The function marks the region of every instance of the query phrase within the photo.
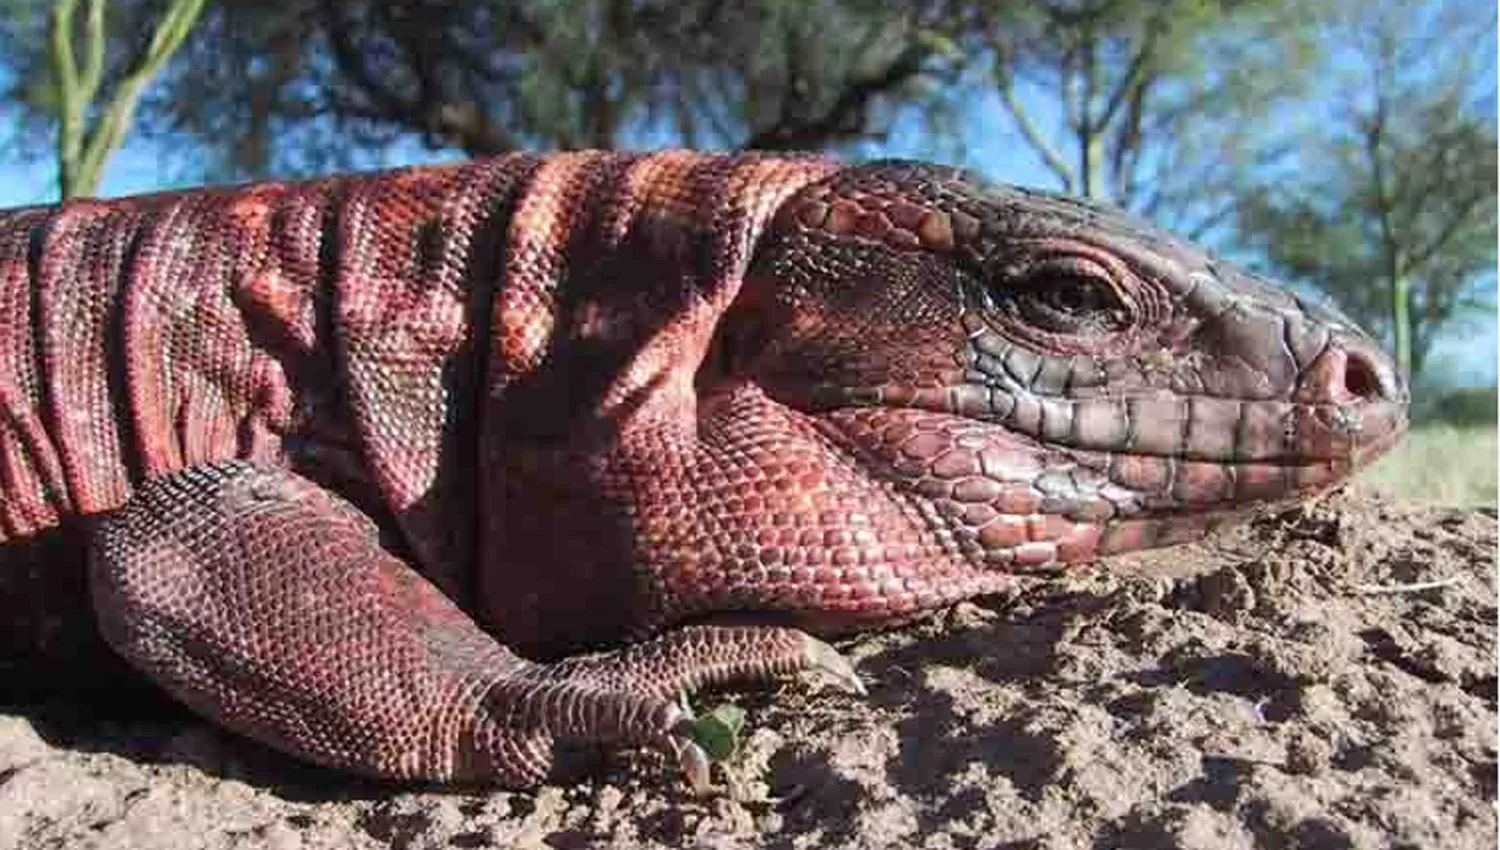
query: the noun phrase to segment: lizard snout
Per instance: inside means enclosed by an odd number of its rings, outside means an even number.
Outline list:
[[[1322,428],[1298,429],[1322,433],[1320,440],[1311,433],[1300,434],[1309,443],[1302,448],[1328,451],[1336,447],[1357,466],[1365,465],[1395,445],[1407,430],[1409,391],[1393,362],[1367,337],[1336,337],[1301,376],[1297,394],[1297,401],[1309,403],[1308,423],[1321,422]]]

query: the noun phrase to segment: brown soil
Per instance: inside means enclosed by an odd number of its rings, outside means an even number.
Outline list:
[[[178,713],[123,720],[113,707],[68,705],[0,711],[0,847],[385,847],[408,848],[678,846],[1045,848],[1491,848],[1496,836],[1496,519],[1493,511],[1456,511],[1397,503],[1371,493],[1347,493],[1223,533],[1205,544],[1145,554],[1084,569],[1009,597],[964,604],[932,621],[843,643],[871,688],[866,700],[797,685],[724,695],[747,708],[751,731],[718,796],[691,798],[651,754],[618,755],[587,782],[525,794],[427,790],[372,784],[293,763]],[[1444,581],[1452,584],[1417,592],[1367,593],[1358,586]]]

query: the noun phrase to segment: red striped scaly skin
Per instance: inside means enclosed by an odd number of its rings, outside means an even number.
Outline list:
[[[46,608],[76,596],[85,543],[94,551],[93,599],[110,645],[180,699],[219,722],[307,759],[379,775],[533,783],[549,775],[560,742],[651,743],[688,755],[673,695],[703,683],[840,665],[790,623],[821,633],[898,621],[1073,560],[1198,537],[1217,522],[1330,487],[1394,443],[1405,429],[1406,390],[1374,343],[1339,314],[1304,302],[1119,213],[911,162],[844,167],[823,159],[669,153],[512,156],[457,166],[15,211],[0,218],[0,584],[16,641],[69,652]],[[737,627],[681,626],[731,616]],[[543,664],[587,648],[609,653]]]

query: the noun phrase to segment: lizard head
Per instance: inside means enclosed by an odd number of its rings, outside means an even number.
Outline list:
[[[873,482],[909,501],[970,561],[1018,571],[1196,538],[1218,522],[1332,487],[1394,445],[1406,430],[1407,388],[1377,343],[1343,315],[1271,284],[1117,210],[1071,198],[988,183],[960,170],[903,161],[851,167],[803,189],[782,205],[757,245],[754,261],[715,355],[776,402],[802,415]]]

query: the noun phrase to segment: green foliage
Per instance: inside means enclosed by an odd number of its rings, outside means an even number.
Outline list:
[[[204,13],[199,31],[143,108],[142,132],[153,138],[192,136],[224,176],[259,176],[373,164],[393,144],[417,140],[430,149],[485,155],[512,150],[683,144],[708,147],[811,148],[878,139],[899,111],[917,102],[932,102],[964,62],[942,0],[892,6],[867,0],[767,0],[730,4],[709,0],[418,0],[331,2],[327,0],[216,0]],[[120,51],[148,30],[152,0],[116,0]],[[27,38],[12,42],[21,79],[34,78]],[[31,115],[44,105],[29,97]]]
[[[1413,420],[1422,424],[1440,424],[1460,428],[1483,426],[1494,427],[1500,419],[1500,388],[1489,386],[1485,387],[1464,387],[1424,393],[1415,400],[1413,410]]]
[[[740,734],[744,725],[744,711],[733,704],[721,704],[708,713],[694,718],[691,724],[691,737],[715,763],[728,761],[738,750]]]

